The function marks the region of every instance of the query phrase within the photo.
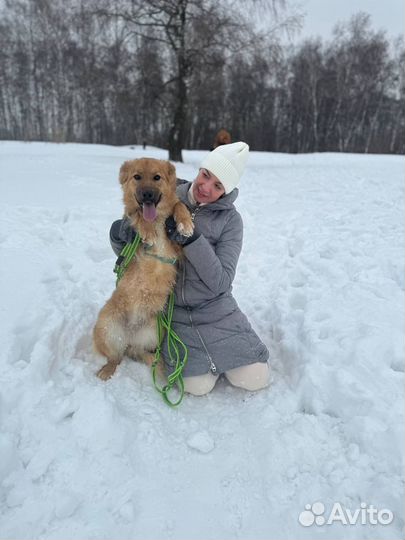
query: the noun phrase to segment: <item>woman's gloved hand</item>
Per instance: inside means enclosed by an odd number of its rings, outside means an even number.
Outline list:
[[[136,233],[131,224],[131,220],[127,217],[126,216],[121,220],[120,227],[118,233],[118,235],[119,239],[126,243],[130,243],[135,239]]]
[[[129,218],[123,217],[125,218],[114,221],[110,229],[110,242],[112,247],[115,254],[119,255],[122,250],[126,244],[131,242],[134,240],[136,233],[132,227]]]
[[[201,235],[194,230],[193,236],[187,236],[183,235],[177,231],[176,224],[175,220],[173,216],[169,216],[166,220],[165,224],[166,230],[167,235],[170,240],[179,244],[180,245],[185,246],[191,243],[197,239]]]

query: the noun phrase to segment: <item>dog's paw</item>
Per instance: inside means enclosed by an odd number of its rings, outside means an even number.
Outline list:
[[[102,380],[106,381],[112,377],[116,370],[117,365],[112,363],[108,363],[100,369],[97,374],[98,377]]]
[[[194,229],[194,225],[192,221],[189,222],[191,223],[187,224],[180,222],[176,224],[176,228],[177,232],[183,236],[190,237],[193,235]]]
[[[146,351],[145,352],[138,354],[140,360],[149,366],[150,366],[154,363],[155,359],[155,353],[154,353]]]

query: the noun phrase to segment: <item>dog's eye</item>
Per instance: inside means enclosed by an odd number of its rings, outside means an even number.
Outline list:
[[[157,175],[154,176],[154,180],[157,181],[161,179],[161,176],[157,174]]]
[[[141,180],[141,176],[139,174],[135,174],[134,177],[135,180]]]

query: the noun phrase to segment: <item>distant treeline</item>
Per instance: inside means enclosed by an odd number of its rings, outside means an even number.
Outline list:
[[[164,34],[160,34],[158,3],[144,0],[143,5],[156,9],[145,14],[146,7],[139,7],[131,19],[123,7],[135,4],[129,0],[112,0],[102,8],[102,1],[22,0],[5,1],[0,23],[0,139],[86,142],[122,145],[144,143],[168,148],[169,137],[184,148],[209,148],[217,130],[222,127],[230,131],[233,140],[244,139],[256,150],[288,152],[344,151],[349,152],[405,153],[405,58],[403,42],[390,43],[384,34],[373,30],[368,15],[359,14],[337,28],[330,41],[308,40],[297,46],[281,46],[274,38],[267,40],[249,33],[249,44],[245,47],[246,26],[234,27],[231,19],[220,19],[230,25],[226,36],[218,24],[220,8],[207,1],[167,0],[164,6],[167,25],[178,16],[179,26],[166,26]],[[166,9],[169,4],[185,10],[169,13]],[[206,10],[204,17],[198,15],[199,4]],[[175,128],[178,122],[182,123],[178,133]],[[147,25],[146,20],[158,22]]]

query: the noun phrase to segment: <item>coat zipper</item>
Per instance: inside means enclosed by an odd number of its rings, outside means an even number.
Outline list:
[[[207,348],[197,327],[194,325],[191,314],[191,308],[186,305],[184,292],[185,284],[185,265],[183,262],[182,282],[182,286],[181,291],[183,303],[186,307],[192,328],[196,331],[202,345],[208,358],[211,372],[215,375],[217,372],[217,368],[210,355]],[[201,208],[197,208],[191,215],[191,218],[193,222],[196,214]]]

